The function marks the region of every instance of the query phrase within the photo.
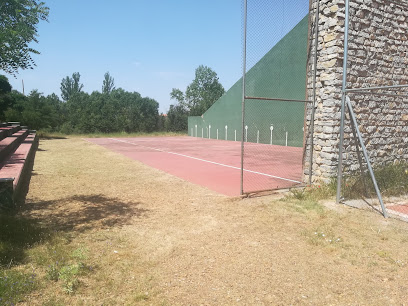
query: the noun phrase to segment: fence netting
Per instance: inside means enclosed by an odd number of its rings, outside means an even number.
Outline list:
[[[308,51],[309,0],[284,1],[249,0],[244,2],[244,11],[246,6],[246,25],[244,41],[246,48],[244,55],[245,74],[244,89],[245,94],[244,105],[244,126],[242,132],[244,142],[243,165],[243,192],[247,193],[265,190],[284,188],[300,184],[302,180],[302,167],[304,147],[304,131],[306,96],[306,83]]]
[[[376,192],[374,182],[371,178],[369,166],[364,154],[368,155],[368,160],[372,167],[376,182],[384,204],[385,214],[391,214],[408,213],[406,197],[408,190],[408,88],[404,86],[408,83],[408,29],[405,21],[408,4],[404,1],[377,1],[375,5],[361,1],[362,5],[350,5],[350,11],[347,72],[347,98],[350,102],[353,113],[346,106],[346,114],[343,152],[342,183],[342,196],[344,201],[354,206],[368,205],[383,213],[380,201]],[[359,141],[359,133],[363,138],[363,146]],[[354,114],[357,127],[352,123]]]

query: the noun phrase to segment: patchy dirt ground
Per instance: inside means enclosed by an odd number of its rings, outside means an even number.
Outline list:
[[[314,203],[294,200],[279,200],[272,196],[248,199],[228,198],[159,171],[77,138],[67,139],[42,140],[35,160],[34,171],[23,215],[38,220],[68,237],[67,243],[86,248],[90,260],[94,265],[93,271],[81,277],[78,289],[72,294],[63,293],[56,283],[47,283],[28,297],[25,303],[29,305],[131,305],[139,303],[153,305],[285,305],[289,304],[322,305],[332,304],[373,305],[405,305],[408,300],[408,224],[395,220],[386,220],[374,213],[338,206],[333,210]]]

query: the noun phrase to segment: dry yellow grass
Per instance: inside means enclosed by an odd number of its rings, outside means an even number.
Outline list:
[[[68,250],[83,248],[87,254],[86,264],[92,266],[91,271],[79,276],[79,286],[73,294],[67,294],[62,290],[60,282],[46,281],[44,268],[35,264],[35,259],[50,242],[39,244],[29,251],[31,259],[26,266],[32,265],[43,278],[43,286],[28,297],[24,303],[28,305],[132,305],[136,304],[163,305],[220,305],[317,304],[402,305],[408,302],[408,225],[396,220],[386,220],[372,213],[337,206],[335,210],[326,208],[312,202],[286,201],[268,197],[241,200],[222,196],[77,138],[72,139],[41,140],[23,216],[40,221],[58,232],[59,245]]]

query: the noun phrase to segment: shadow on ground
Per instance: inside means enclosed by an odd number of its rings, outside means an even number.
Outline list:
[[[50,230],[43,227],[41,225],[38,221],[20,216],[3,214],[5,215],[0,215],[0,266],[11,266],[23,262],[25,258],[25,251],[37,243],[44,241],[50,237]]]
[[[45,201],[37,200],[27,201],[23,209],[36,219],[47,220],[52,228],[59,231],[73,231],[82,232],[93,229],[114,227],[129,224],[132,218],[144,216],[149,210],[141,208],[141,202],[124,202],[117,198],[112,198],[99,194],[97,195],[76,195],[66,198],[50,201]]]
[[[39,138],[42,140],[47,140],[62,139],[67,139],[67,137],[54,135],[46,135],[43,134],[39,135]]]
[[[111,198],[100,195],[77,195],[60,199],[55,201],[27,200],[26,204],[21,207],[20,211],[16,214],[0,214],[0,266],[5,267],[10,267],[24,262],[26,258],[26,251],[39,243],[43,243],[51,239],[55,233],[61,231],[69,233],[71,232],[80,233],[89,230],[95,230],[104,228],[119,227],[130,223],[131,219],[144,216],[149,211],[140,207],[141,203],[137,202],[124,202],[116,198]]]

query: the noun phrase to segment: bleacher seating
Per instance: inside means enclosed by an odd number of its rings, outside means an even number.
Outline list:
[[[36,150],[38,146],[38,139],[35,131],[31,131],[26,127],[17,122],[11,122],[7,123],[0,123],[0,211],[4,211],[15,210],[25,197],[27,192]]]

